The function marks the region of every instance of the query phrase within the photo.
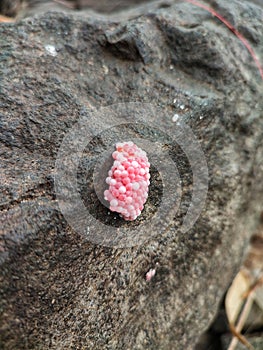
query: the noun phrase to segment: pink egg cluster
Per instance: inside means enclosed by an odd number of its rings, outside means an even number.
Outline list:
[[[119,213],[126,220],[135,220],[140,215],[148,196],[148,188],[150,183],[149,179],[150,179],[149,169],[150,165],[146,153],[134,144],[133,142],[129,141],[130,142],[116,143],[116,150],[112,155],[114,162],[112,167],[107,176],[106,181],[110,188],[104,192],[104,199],[110,202],[110,210]]]

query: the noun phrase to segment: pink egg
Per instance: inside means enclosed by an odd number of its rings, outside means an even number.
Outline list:
[[[131,181],[129,177],[127,177],[123,179],[122,182],[125,186],[126,185],[130,183]]]

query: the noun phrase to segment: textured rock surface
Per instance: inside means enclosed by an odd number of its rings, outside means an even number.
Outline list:
[[[255,227],[262,202],[262,139],[263,135],[262,114],[262,81],[255,65],[248,52],[235,35],[207,12],[188,3],[159,2],[128,14],[128,19],[96,16],[52,13],[0,27],[0,97],[1,167],[1,209],[0,240],[1,264],[0,297],[0,348],[6,349],[192,349],[200,333],[206,328],[216,312],[217,306],[239,263],[248,239]],[[172,220],[167,231],[139,247],[119,249],[96,246],[74,231],[62,216],[56,200],[53,181],[56,155],[64,136],[80,117],[88,118],[90,109],[124,101],[150,102],[153,108],[162,108],[163,115],[155,115],[161,128],[168,130],[174,128],[173,115],[178,113],[178,118],[192,128],[206,156],[209,172],[209,189],[204,210],[193,228],[185,234],[180,234],[179,225],[191,201],[192,175],[185,155],[172,145],[169,150],[177,163],[183,186],[183,200],[177,217]],[[254,48],[259,57],[263,57],[263,41],[262,8],[245,1],[234,1],[229,4],[214,0],[212,5],[238,28]],[[80,178],[85,183],[90,161],[88,151],[86,155],[87,167],[80,170]],[[149,284],[145,280],[145,273],[157,265],[157,272]],[[137,129],[132,132],[139,137],[150,137],[150,131]],[[101,144],[100,138],[95,138],[93,145],[98,157]],[[97,212],[99,219],[104,220],[105,210],[99,206]],[[152,191],[158,197],[158,181],[153,182]],[[160,202],[152,195],[152,207]],[[166,143],[163,135],[157,137],[157,141]],[[104,136],[104,142],[111,140],[112,136]],[[97,120],[102,126],[108,120]],[[56,47],[53,52],[48,45]]]

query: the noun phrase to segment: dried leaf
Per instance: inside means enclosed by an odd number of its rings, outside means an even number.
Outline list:
[[[225,307],[228,320],[230,324],[235,324],[236,321],[239,314],[244,303],[244,296],[249,289],[250,287],[250,280],[246,273],[242,270],[240,270],[234,279],[227,293],[225,301]]]
[[[256,233],[251,237],[250,243],[250,247],[246,258],[243,265],[249,272],[251,276],[254,276],[257,280],[263,271],[263,223],[258,229]]]
[[[263,311],[263,287],[261,284],[261,286],[255,289],[255,297],[254,295],[255,301],[261,310]]]

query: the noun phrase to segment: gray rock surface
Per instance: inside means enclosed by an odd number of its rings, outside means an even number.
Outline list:
[[[263,121],[262,80],[254,61],[240,40],[219,21],[204,10],[187,3],[159,2],[122,15],[105,17],[88,14],[48,13],[13,24],[0,25],[0,75],[1,195],[0,251],[1,267],[0,292],[0,349],[191,349],[216,313],[217,306],[239,265],[248,239],[256,226],[262,203],[262,153]],[[155,114],[154,120],[167,135],[152,129],[146,112],[144,128],[132,127],[130,137],[141,137],[162,144],[176,164],[182,181],[182,200],[177,215],[158,224],[168,226],[164,233],[152,235],[154,210],[161,206],[162,186],[157,169],[153,169],[149,203],[138,223],[125,223],[127,229],[147,223],[144,234],[151,237],[139,246],[120,248],[97,245],[73,229],[61,213],[54,187],[57,155],[64,137],[79,120],[85,120],[93,134],[92,112],[99,108],[122,102],[149,103]],[[209,186],[205,205],[199,218],[191,229],[184,234],[180,230],[182,220],[191,204],[193,177],[187,154],[168,137],[180,127],[172,120],[175,113],[177,121],[191,127],[205,154],[209,173]],[[263,54],[263,9],[246,1],[212,1],[212,5],[230,21],[245,37],[262,60]],[[122,131],[113,128],[111,132],[96,135],[84,152],[78,174],[79,187],[84,203],[98,220],[106,223],[108,212],[93,196],[90,176],[104,149],[117,142]],[[150,268],[156,268],[156,274],[150,282],[145,282],[145,275]],[[96,120],[99,128],[112,121],[112,115]],[[121,219],[110,217],[106,225],[122,225]],[[95,219],[89,230],[93,233],[97,228]]]

